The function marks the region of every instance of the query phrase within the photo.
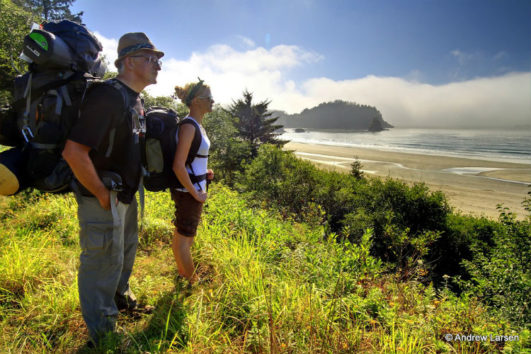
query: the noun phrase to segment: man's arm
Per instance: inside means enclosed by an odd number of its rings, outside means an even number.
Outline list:
[[[67,140],[62,155],[72,170],[79,182],[97,198],[103,209],[110,210],[110,191],[103,185],[89,156],[89,152],[91,148],[85,145],[77,143],[71,140]]]

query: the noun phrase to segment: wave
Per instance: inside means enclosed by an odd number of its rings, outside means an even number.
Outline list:
[[[389,151],[456,157],[462,157],[501,162],[531,163],[531,132],[523,131],[451,130],[409,129],[393,129],[377,133],[354,131],[349,132],[313,131],[308,131],[297,133],[293,131],[287,130],[281,135],[282,139],[295,142],[324,145],[365,148]]]

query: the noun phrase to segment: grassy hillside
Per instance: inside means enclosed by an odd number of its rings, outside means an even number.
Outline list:
[[[280,214],[255,207],[249,208],[239,194],[221,186],[214,186],[193,251],[202,282],[188,290],[176,277],[176,268],[169,245],[173,227],[171,221],[173,208],[168,193],[148,194],[143,231],[131,283],[133,289],[142,302],[156,306],[154,313],[136,318],[120,315],[118,333],[105,344],[107,350],[126,352],[330,352],[335,353],[360,352],[446,352],[453,353],[524,352],[530,343],[530,332],[499,318],[472,295],[456,295],[444,287],[437,290],[418,281],[416,275],[401,280],[379,260],[370,255],[372,230],[367,230],[358,246],[347,241],[338,242],[334,234],[324,237],[324,228],[279,218]],[[80,313],[76,279],[79,252],[75,201],[71,195],[58,196],[28,193],[0,200],[0,352],[70,352],[84,349],[87,333]],[[445,341],[444,334],[519,335],[518,341],[496,342]]]

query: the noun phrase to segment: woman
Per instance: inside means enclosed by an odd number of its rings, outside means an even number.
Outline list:
[[[188,116],[183,119],[178,131],[178,143],[173,164],[173,170],[183,187],[171,189],[172,198],[175,203],[175,228],[172,244],[172,248],[180,276],[184,277],[191,284],[198,280],[191,254],[191,250],[204,203],[207,199],[206,184],[206,179],[213,180],[213,172],[207,168],[208,154],[210,143],[205,131],[201,124],[205,114],[211,112],[214,101],[209,87],[200,80],[195,83],[190,83],[183,87],[175,87],[176,96],[189,107],[190,112]],[[196,129],[201,135],[199,147],[195,156],[188,156],[193,147],[194,137],[197,145]]]

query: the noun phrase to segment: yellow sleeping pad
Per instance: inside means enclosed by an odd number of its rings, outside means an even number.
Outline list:
[[[20,185],[17,176],[6,166],[0,163],[0,195],[6,196],[15,194],[19,189]]]

